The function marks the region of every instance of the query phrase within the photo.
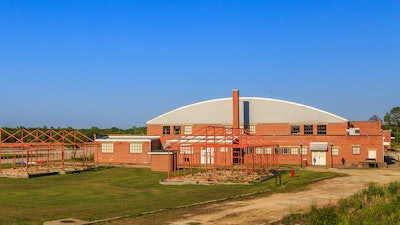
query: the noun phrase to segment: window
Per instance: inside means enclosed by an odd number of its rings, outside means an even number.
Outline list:
[[[302,154],[300,155],[307,155],[307,147],[302,146],[301,149],[300,153]]]
[[[332,147],[332,151],[331,149],[332,153],[331,151],[332,155],[338,156],[339,154],[339,148],[337,147]]]
[[[179,135],[181,131],[181,126],[174,126],[174,133],[175,135]]]
[[[326,125],[317,125],[317,134],[320,135],[326,135]]]
[[[304,134],[313,134],[313,125],[304,125]]]
[[[140,142],[134,142],[130,143],[130,153],[142,153],[142,143]]]
[[[193,150],[191,145],[189,144],[182,144],[180,147],[180,154],[193,154]]]
[[[352,146],[352,153],[355,154],[360,154],[360,146]]]
[[[266,153],[267,154],[272,154],[272,147],[268,147],[265,149]]]
[[[291,155],[298,155],[298,148],[296,147],[291,147]]]
[[[289,148],[287,147],[282,147],[282,155],[288,155],[289,153]]]
[[[192,134],[192,126],[187,126],[189,125],[185,126],[184,127],[184,134]]]
[[[291,128],[291,134],[300,134],[300,126],[296,125],[292,125]]]
[[[114,145],[113,143],[102,143],[101,146],[101,152],[104,153],[113,153]]]
[[[220,147],[220,152],[227,152],[227,149],[229,148],[225,147]]]
[[[247,132],[251,134],[255,134],[256,132],[256,126],[254,125],[248,125],[248,128],[247,126],[246,130],[244,130],[245,128],[244,125],[240,125],[239,128],[241,129],[242,133]]]
[[[275,147],[274,150],[275,154],[279,154],[280,150],[279,152],[279,147]]]
[[[226,125],[225,124],[224,129],[227,135],[228,134],[232,134],[232,126],[228,125]]]
[[[256,147],[256,154],[264,154],[263,149],[262,147]]]
[[[256,132],[256,126],[254,125],[250,125],[249,128],[250,134],[255,134]]]
[[[170,126],[163,126],[163,134],[170,134]]]

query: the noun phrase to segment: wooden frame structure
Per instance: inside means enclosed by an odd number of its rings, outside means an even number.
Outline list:
[[[56,171],[60,173],[70,170],[85,170],[90,167],[94,166],[94,151],[98,151],[99,145],[90,138],[76,130],[52,130],[54,129],[44,130],[39,129],[29,130],[23,128],[13,132],[7,131],[8,130],[0,127],[0,174],[16,174],[20,173],[27,174],[36,174],[47,173]],[[2,167],[7,164],[11,165],[9,170]]]
[[[269,137],[253,135],[246,129],[241,129],[207,126],[190,135],[183,136],[176,140],[170,140],[166,147],[169,155],[173,153],[174,157],[169,157],[169,163],[175,164],[173,171],[168,171],[168,180],[177,179],[196,181],[206,181],[227,182],[246,183],[262,179],[266,176],[269,176],[269,169],[278,167],[278,154],[275,154],[279,147],[267,139]]]

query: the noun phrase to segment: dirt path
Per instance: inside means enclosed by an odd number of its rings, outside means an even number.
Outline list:
[[[266,224],[280,219],[291,212],[296,212],[309,209],[312,203],[319,206],[335,202],[340,199],[352,195],[365,188],[369,183],[373,182],[382,184],[394,181],[400,181],[400,170],[396,164],[396,169],[376,169],[366,170],[346,169],[344,170],[332,169],[338,172],[349,174],[350,176],[324,180],[309,186],[309,190],[292,193],[282,193],[272,194],[271,196],[244,201],[238,201],[214,204],[205,206],[207,213],[194,215],[192,214],[182,215],[181,218],[169,223],[176,225],[199,224],[252,224]],[[314,170],[327,170],[324,168],[307,168]]]

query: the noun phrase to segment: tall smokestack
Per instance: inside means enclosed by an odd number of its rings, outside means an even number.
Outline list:
[[[235,134],[238,133],[239,129],[239,90],[235,89],[232,92],[233,110],[233,125],[232,127]]]

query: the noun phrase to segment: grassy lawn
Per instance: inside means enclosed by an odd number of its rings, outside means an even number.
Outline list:
[[[20,179],[0,178],[0,224],[41,224],[45,221],[66,218],[73,218],[92,221],[107,218],[125,215],[134,216],[144,212],[160,209],[173,208],[189,204],[216,199],[226,198],[252,192],[261,192],[266,190],[277,191],[285,191],[303,187],[310,181],[323,177],[333,177],[339,175],[329,172],[319,173],[308,171],[297,171],[295,178],[290,178],[290,173],[282,175],[283,188],[275,186],[275,180],[271,179],[265,182],[252,185],[215,185],[203,186],[199,185],[165,186],[158,183],[162,179],[167,177],[166,173],[152,172],[148,169],[130,168],[109,168],[95,171],[76,174],[71,174],[40,177],[29,179]]]

